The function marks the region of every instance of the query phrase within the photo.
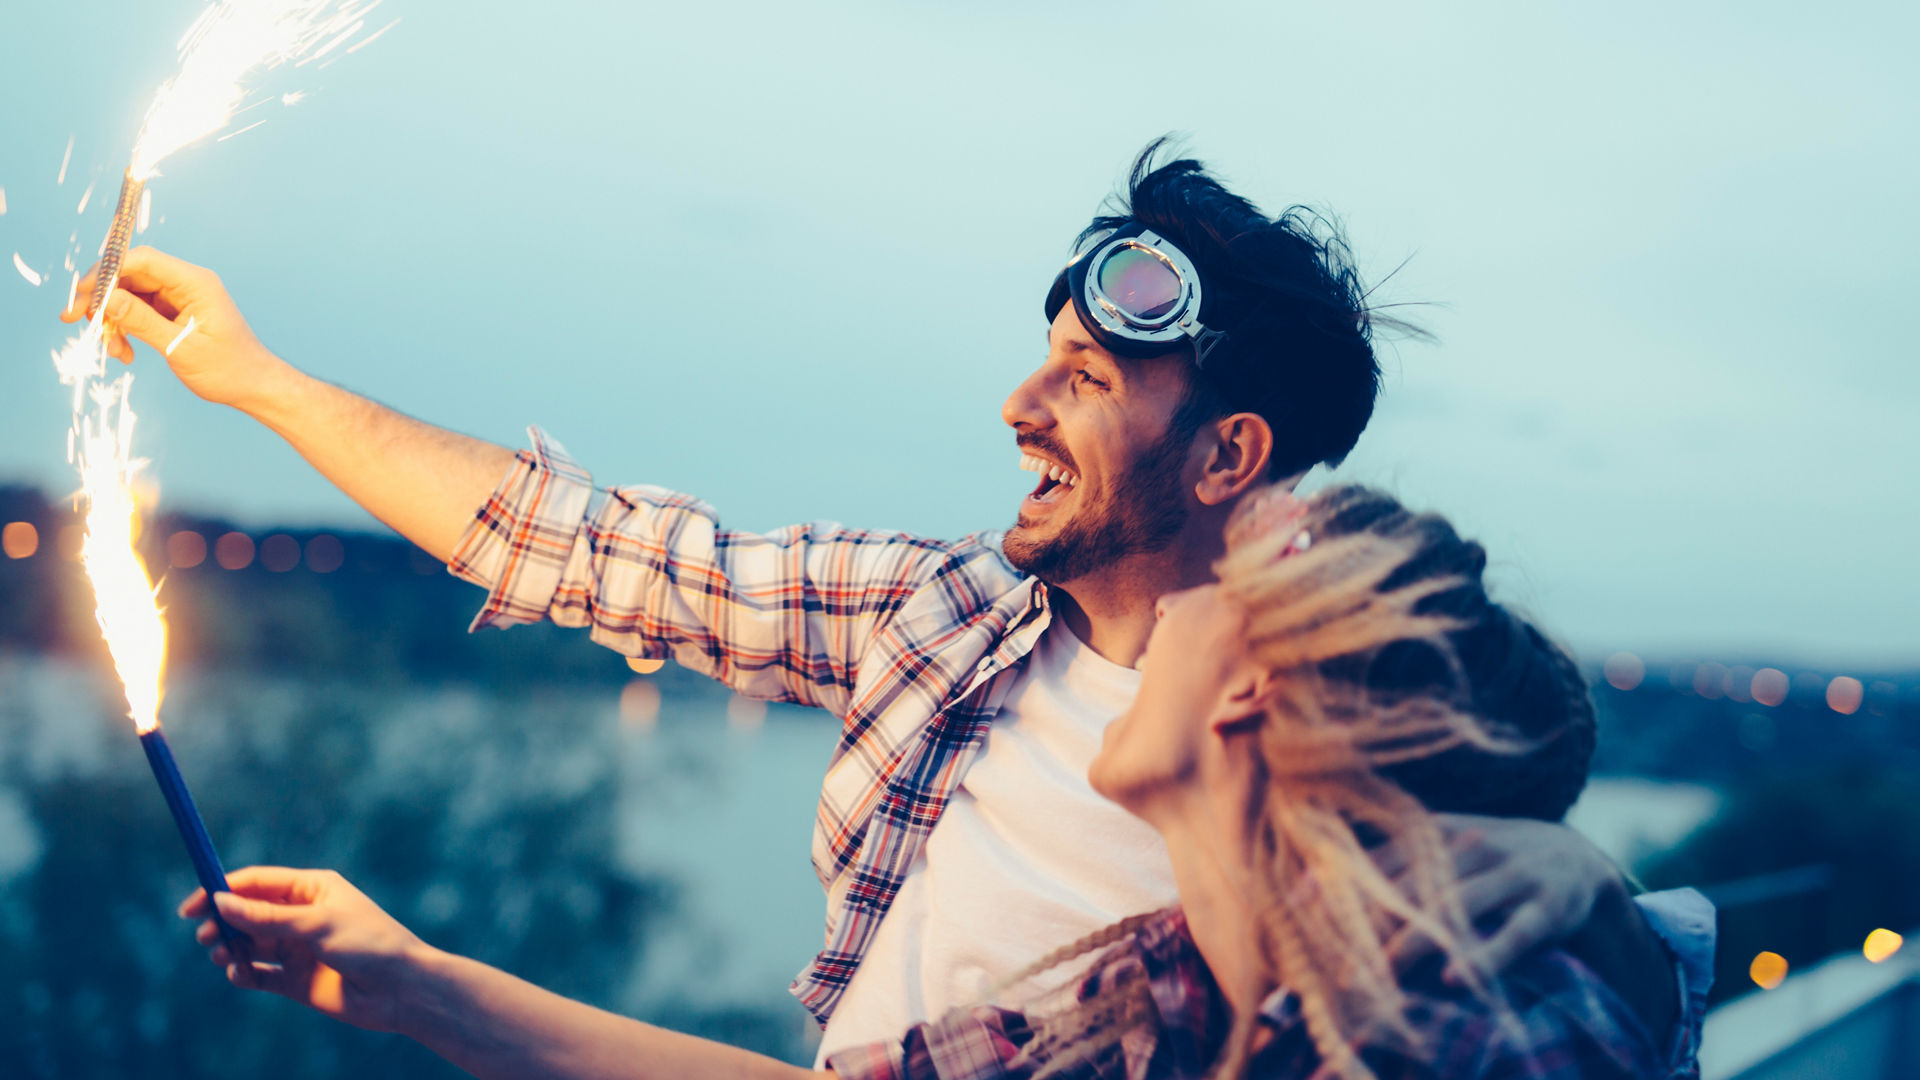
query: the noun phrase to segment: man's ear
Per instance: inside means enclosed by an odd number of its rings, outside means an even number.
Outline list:
[[[1222,505],[1230,502],[1265,479],[1273,449],[1273,432],[1267,421],[1255,413],[1240,412],[1220,419],[1201,428],[1206,439],[1204,468],[1195,488],[1195,495],[1203,505]]]
[[[1272,687],[1272,675],[1265,670],[1250,666],[1230,679],[1223,691],[1209,720],[1210,729],[1216,734],[1224,736],[1252,730],[1265,714]]]

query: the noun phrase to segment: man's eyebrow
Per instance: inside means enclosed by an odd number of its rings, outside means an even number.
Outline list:
[[[1062,346],[1071,352],[1078,353],[1089,351],[1094,347],[1089,343],[1084,341],[1068,339]],[[1050,349],[1053,343],[1050,326],[1044,334],[1044,338]]]
[[[1085,357],[1090,355],[1091,359],[1101,362],[1101,366],[1109,372],[1109,381],[1118,386],[1125,381],[1128,373],[1112,356],[1089,341],[1074,339],[1068,339],[1062,343],[1062,348],[1070,355],[1077,357]],[[1049,351],[1054,347],[1050,327],[1046,334]]]

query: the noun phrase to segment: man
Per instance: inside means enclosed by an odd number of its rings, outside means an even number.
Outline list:
[[[1091,792],[1084,775],[1106,723],[1130,701],[1159,595],[1209,580],[1229,513],[1246,492],[1344,458],[1369,420],[1379,385],[1363,291],[1336,233],[1304,210],[1271,221],[1187,159],[1152,168],[1154,146],[1137,161],[1123,213],[1096,220],[1047,301],[1049,354],[1003,406],[1026,468],[1041,475],[1010,530],[949,542],[812,523],[761,536],[725,531],[705,503],[653,487],[601,490],[540,431],[522,454],[421,423],[300,372],[262,347],[213,274],[144,248],[130,253],[106,314],[117,330],[162,348],[197,320],[168,363],[193,392],[258,418],[373,514],[489,592],[476,627],[552,619],[631,657],[671,658],[749,695],[831,709],[844,731],[823,785],[812,855],[830,902],[825,947],[792,988],[825,1028],[821,1053],[898,1035],[911,1023],[973,1000],[1039,956],[1123,916],[1170,904],[1175,895],[1168,855],[1151,829]],[[1614,870],[1576,834],[1558,827],[1459,819],[1479,840],[1461,858],[1470,909],[1503,921],[1486,948],[1497,964],[1544,940],[1566,938],[1669,1039],[1675,1071],[1690,1070],[1712,946],[1710,917],[1672,897],[1634,905]],[[1643,912],[1662,925],[1681,961],[1676,970]],[[115,356],[133,359],[125,337],[114,338]]]

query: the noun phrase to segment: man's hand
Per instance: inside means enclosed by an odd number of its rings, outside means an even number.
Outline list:
[[[1479,972],[1498,973],[1535,948],[1559,944],[1574,954],[1634,1008],[1656,1040],[1664,1038],[1680,1017],[1680,1001],[1671,958],[1632,900],[1618,868],[1582,835],[1563,825],[1534,820],[1441,814],[1439,820],[1455,853],[1455,868],[1466,916],[1487,935],[1471,945],[1469,960]],[[1388,944],[1396,968],[1404,972],[1436,952],[1438,947],[1423,934],[1405,929]],[[1398,877],[1405,863],[1390,846],[1377,854],[1383,872]],[[1461,981],[1451,965],[1445,976],[1451,983]]]
[[[253,938],[252,959],[234,958],[220,940],[204,890],[196,890],[180,907],[181,918],[203,918],[195,936],[235,985],[277,993],[354,1026],[381,1031],[399,1031],[410,978],[431,949],[336,872],[250,866],[227,876],[232,893],[219,893],[214,898],[225,921]]]
[[[1533,820],[1445,814],[1439,816],[1455,852],[1455,869],[1468,919],[1488,933],[1473,953],[1480,971],[1501,971],[1535,948],[1568,940],[1584,927],[1604,892],[1621,888],[1619,871],[1590,842],[1566,826]],[[1403,969],[1431,954],[1435,946],[1423,936],[1411,933],[1396,944],[1395,960]]]
[[[191,391],[210,402],[243,407],[266,377],[281,373],[285,366],[260,343],[215,273],[144,246],[126,252],[117,284],[107,301],[104,321],[109,354],[129,364],[135,359],[129,336],[165,354],[174,372]],[[76,322],[92,316],[88,308],[98,270],[97,264],[78,284],[73,306],[62,312],[61,321]]]
[[[126,253],[118,283],[107,302],[104,322],[111,354],[128,363],[134,358],[129,335],[161,351],[180,380],[202,399],[239,408],[281,436],[328,479],[375,516],[443,562],[450,559],[460,537],[515,458],[513,451],[415,420],[361,396],[303,374],[262,346],[215,273],[144,246]],[[60,317],[70,323],[89,317],[79,300]],[[75,297],[91,297],[97,267],[82,280]]]

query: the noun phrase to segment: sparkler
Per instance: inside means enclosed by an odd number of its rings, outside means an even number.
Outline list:
[[[146,186],[167,156],[226,127],[245,97],[244,79],[252,72],[330,50],[359,33],[376,0],[213,0],[179,42],[180,71],[161,87],[146,116],[123,180],[115,214],[104,245],[92,296],[92,316],[81,333],[52,357],[62,382],[73,389],[69,457],[80,473],[85,520],[82,560],[96,599],[96,614],[148,760],[192,860],[196,876],[209,894],[228,890],[223,868],[161,729],[159,720],[167,635],[152,581],[134,548],[138,510],[131,482],[144,463],[131,455],[135,416],[129,405],[131,373],[107,380],[104,311],[145,202]],[[216,914],[212,916],[235,959],[245,958],[247,940]],[[71,140],[59,174],[64,183],[72,152]],[[16,254],[15,264],[30,281],[35,276]]]

